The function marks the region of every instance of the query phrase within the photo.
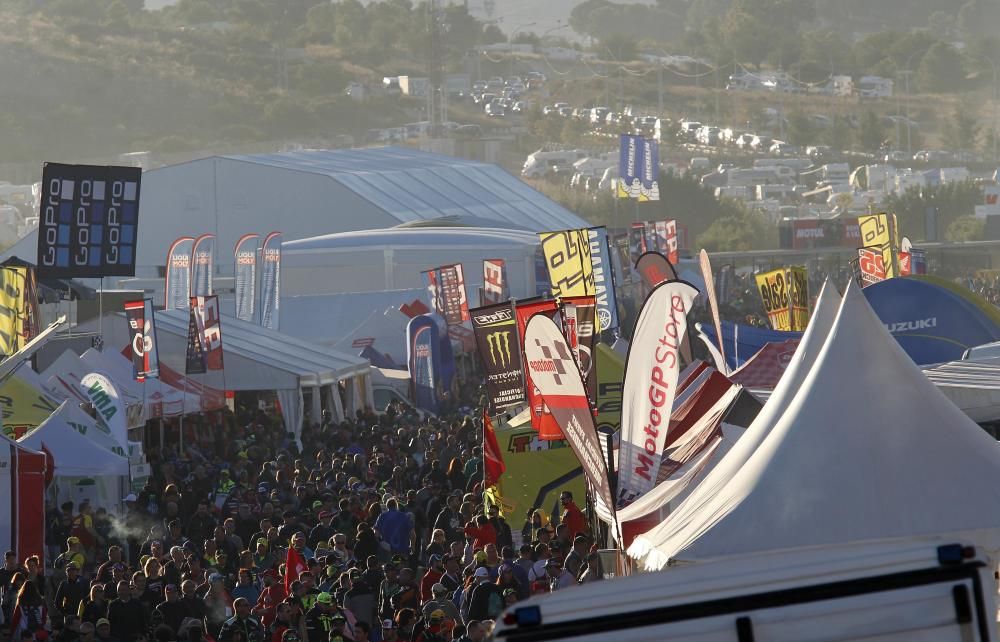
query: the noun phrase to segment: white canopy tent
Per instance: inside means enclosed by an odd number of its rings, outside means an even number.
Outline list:
[[[140,396],[144,401],[144,418],[170,417],[197,413],[201,411],[201,398],[195,390],[183,391],[173,387],[159,379],[149,378],[142,382],[135,381],[132,363],[122,354],[116,351],[104,352],[91,348],[80,355],[81,362],[91,367],[93,371],[106,373],[118,387],[128,389],[131,396]]]
[[[683,562],[765,551],[903,537],[946,535],[961,538],[994,551],[1000,549],[1000,487],[987,482],[1000,476],[1000,450],[996,442],[944,397],[894,341],[855,284],[850,284],[823,348],[794,396],[754,451],[728,480],[723,477],[731,468],[725,460],[712,472],[721,485],[703,483],[671,517],[644,537],[643,553],[636,542],[629,554],[642,552],[646,568],[660,569],[671,560]],[[754,443],[756,421],[726,459],[735,461],[745,454],[743,446]],[[776,416],[771,403],[785,401],[777,392],[761,414],[767,418]],[[798,362],[786,374],[798,375]],[[816,340],[806,336],[803,346]]]

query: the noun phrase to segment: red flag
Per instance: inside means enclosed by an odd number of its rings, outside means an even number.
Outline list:
[[[286,595],[291,595],[291,584],[296,581],[301,573],[307,570],[306,561],[300,552],[293,546],[289,546],[287,553],[284,584]]]
[[[501,451],[496,438],[494,427],[488,414],[484,410],[483,417],[483,446],[485,481],[485,487],[495,486],[498,482],[500,477],[506,470]]]

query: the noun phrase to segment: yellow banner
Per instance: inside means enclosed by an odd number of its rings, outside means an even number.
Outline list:
[[[796,266],[783,268],[755,275],[757,286],[770,322],[772,329],[783,331],[800,331],[805,329],[809,319],[808,296],[808,273],[805,267]]]
[[[15,375],[6,379],[0,387],[0,412],[2,412],[2,430],[4,435],[15,440],[34,430],[43,422],[58,408],[58,404],[42,392],[20,379]]]
[[[542,248],[552,287],[552,296],[557,297],[596,295],[596,289],[588,233],[587,229],[578,229],[539,233]]]
[[[24,290],[27,284],[28,269],[23,267],[5,267],[0,270],[0,355],[11,355],[23,346],[27,316],[25,305]]]
[[[895,215],[881,214],[862,215],[858,217],[859,228],[861,239],[861,246],[881,252],[886,279],[898,277],[895,256],[898,245],[898,230],[895,221]]]

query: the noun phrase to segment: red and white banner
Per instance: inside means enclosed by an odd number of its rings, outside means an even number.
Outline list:
[[[532,381],[529,370],[525,370],[525,391],[529,407],[532,428],[537,431],[539,440],[558,440],[563,439],[563,435],[557,423],[549,412],[537,387]],[[533,316],[541,314],[549,318],[554,317],[558,311],[557,303],[552,300],[518,302],[515,307],[515,315],[517,322],[518,335],[523,345],[527,323]]]
[[[483,297],[482,306],[491,305],[505,301],[510,297],[505,294],[507,286],[505,261],[502,259],[485,259],[483,263],[484,276]]]
[[[219,307],[218,296],[191,296],[191,305],[197,325],[197,329],[204,353],[207,370],[220,370],[224,369],[223,356],[223,348],[221,336],[221,318]]]
[[[621,438],[618,459],[618,508],[627,505],[654,487],[661,462],[680,370],[679,350],[687,329],[687,315],[699,290],[685,281],[670,281],[657,286],[647,298],[638,317],[628,354],[624,378],[621,423]]]
[[[858,255],[859,258],[858,263],[862,287],[883,281],[886,277],[883,254],[880,249],[858,248]]]

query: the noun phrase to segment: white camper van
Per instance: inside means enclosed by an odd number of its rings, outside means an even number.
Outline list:
[[[847,642],[997,642],[997,586],[993,567],[975,547],[941,541],[912,539],[771,552],[678,566],[664,571],[595,582],[518,602],[498,619],[493,639],[506,642],[557,640],[595,642],[599,640],[718,642]]]
[[[589,153],[583,150],[549,151],[538,150],[527,156],[522,169],[522,176],[528,178],[542,178],[558,166],[570,166],[578,160],[588,157]]]

